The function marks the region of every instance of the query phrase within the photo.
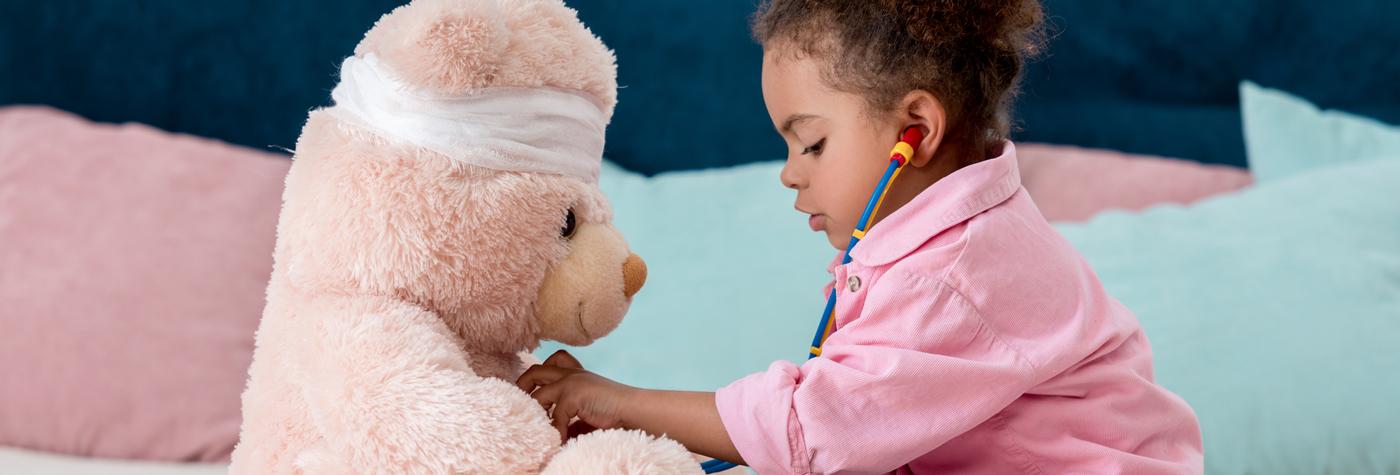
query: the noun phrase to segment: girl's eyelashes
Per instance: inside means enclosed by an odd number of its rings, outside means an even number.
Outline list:
[[[812,145],[807,147],[803,149],[801,153],[804,155],[811,154],[820,154],[825,142],[825,138],[818,141]]]

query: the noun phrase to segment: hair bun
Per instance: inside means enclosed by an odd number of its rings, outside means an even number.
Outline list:
[[[929,46],[960,45],[990,47],[1003,51],[1012,52],[1023,58],[1036,57],[1043,49],[1043,9],[1037,0],[881,0],[882,4],[903,24],[908,37]]]

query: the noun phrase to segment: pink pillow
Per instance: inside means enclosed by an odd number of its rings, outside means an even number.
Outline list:
[[[66,113],[42,107],[0,107],[0,316],[0,444],[79,455],[177,461],[226,461],[239,434],[240,400],[269,275],[283,178],[290,164],[286,157],[188,136],[168,134],[143,125],[97,125]]]
[[[1189,204],[1204,198],[1241,189],[1254,182],[1247,170],[1233,167],[1201,164],[1190,161],[1068,146],[1037,144],[1017,144],[1023,183],[1048,221],[1083,221],[1102,211],[1113,209],[1135,211],[1159,204]]]

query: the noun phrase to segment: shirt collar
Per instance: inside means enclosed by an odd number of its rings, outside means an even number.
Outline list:
[[[914,199],[873,226],[851,254],[852,259],[866,266],[881,266],[895,261],[909,254],[940,233],[969,219],[1007,200],[1022,187],[1014,144],[1005,140],[999,156],[964,167],[939,180],[918,195]]]

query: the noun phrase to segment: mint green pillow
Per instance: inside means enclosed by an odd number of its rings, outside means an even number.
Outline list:
[[[1240,84],[1240,91],[1248,164],[1257,181],[1270,181],[1310,169],[1338,163],[1387,157],[1400,158],[1400,129],[1369,118],[1339,111],[1323,111],[1308,101],[1281,91],[1261,87],[1247,81]]]
[[[1400,321],[1400,160],[1380,160],[1341,165],[1280,180],[1187,207],[1156,207],[1140,214],[1112,213],[1086,223],[1058,226],[1097,269],[1108,290],[1137,314],[1153,344],[1158,380],[1193,404],[1205,432],[1207,474],[1397,473],[1400,469],[1400,373]],[[762,163],[735,168],[665,174],[649,179],[608,165],[600,183],[616,208],[616,223],[651,269],[650,276],[619,329],[587,348],[572,349],[588,368],[628,384],[654,388],[713,390],[779,359],[801,361],[824,302],[825,266],[836,253],[791,208],[792,192],[778,186],[779,163]],[[546,345],[537,354],[544,357],[560,346]]]
[[[1204,432],[1207,474],[1349,474],[1400,473],[1400,326],[1400,160],[1377,160],[1342,164],[1265,183],[1237,194],[1210,199],[1191,208],[1157,207],[1138,214],[1106,213],[1085,224],[1062,224],[1057,227],[1086,256],[1109,292],[1135,312],[1153,344],[1157,381],[1185,398],[1197,412]]]

